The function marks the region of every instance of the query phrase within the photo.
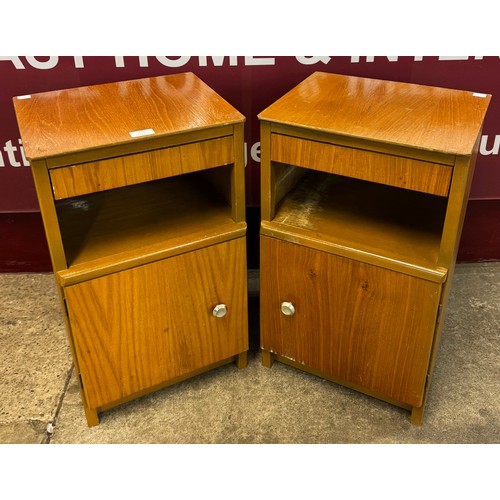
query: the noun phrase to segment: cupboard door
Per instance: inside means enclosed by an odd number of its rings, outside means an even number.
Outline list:
[[[376,395],[418,407],[422,402],[440,295],[441,285],[418,278],[280,240],[261,236],[261,348],[334,377],[361,387]]]
[[[84,389],[89,406],[96,408],[248,350],[245,238],[238,239],[66,287],[65,292],[77,356]],[[214,308],[222,303],[227,307],[227,313],[220,307],[216,310],[219,317],[214,315]]]

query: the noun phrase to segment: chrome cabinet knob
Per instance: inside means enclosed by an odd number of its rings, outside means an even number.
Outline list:
[[[286,302],[286,301],[281,303],[281,311],[284,315],[289,316],[291,316],[295,314],[295,309],[294,305],[290,302]]]
[[[220,318],[224,317],[227,313],[227,306],[224,304],[219,304],[215,306],[213,310],[213,316]]]

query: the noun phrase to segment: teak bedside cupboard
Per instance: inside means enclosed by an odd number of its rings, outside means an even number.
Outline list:
[[[262,205],[261,240],[261,345],[264,365],[270,366],[275,359],[410,410],[412,423],[421,424],[440,335],[483,122],[490,99],[490,95],[426,86],[316,72],[260,113]]]
[[[98,424],[98,414],[118,404],[234,360],[240,368],[245,366],[248,346],[246,240],[243,129],[245,118],[191,72],[21,96],[13,99],[26,156],[31,165],[75,365],[81,384],[81,394],[89,427]]]

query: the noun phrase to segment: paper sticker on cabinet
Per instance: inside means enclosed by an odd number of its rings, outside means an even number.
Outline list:
[[[134,131],[130,132],[130,136],[135,138],[136,137],[140,137],[142,136],[155,134],[154,130],[152,129],[144,129],[142,130]]]

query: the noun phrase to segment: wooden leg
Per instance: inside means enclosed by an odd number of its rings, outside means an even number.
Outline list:
[[[420,407],[414,408],[412,409],[410,421],[413,425],[420,426],[423,424],[424,411],[424,407],[423,405]]]
[[[85,414],[87,421],[88,427],[98,426],[99,422],[99,417],[96,409],[94,409],[88,408],[84,403],[84,408]]]
[[[272,353],[268,351],[262,350],[262,365],[268,368],[271,368],[274,360],[273,354]]]
[[[85,394],[83,389],[80,377],[77,372],[77,377],[79,382],[80,388],[80,394],[82,403],[84,408],[85,416],[87,421],[88,427],[98,426],[99,422],[99,417],[96,409],[91,408],[87,406]]]
[[[247,365],[247,353],[245,350],[245,352],[238,354],[236,358],[236,364],[238,369],[242,369],[246,367]]]

